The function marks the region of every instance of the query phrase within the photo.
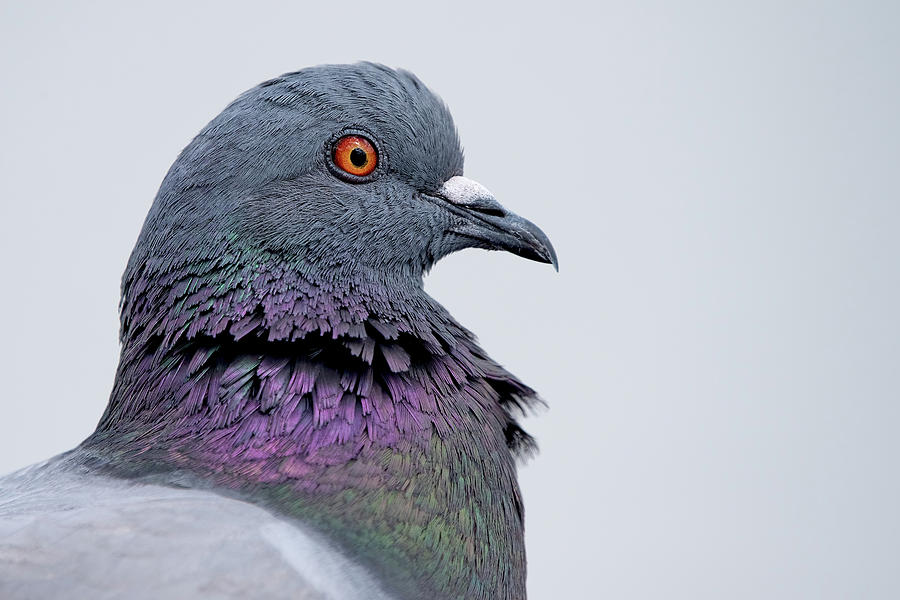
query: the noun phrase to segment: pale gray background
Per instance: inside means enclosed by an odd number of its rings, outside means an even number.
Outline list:
[[[105,405],[117,359],[118,279],[159,182],[182,146],[234,96],[270,76],[318,63],[371,59],[413,70],[451,105],[467,150],[466,174],[489,186],[503,203],[542,226],[559,249],[561,272],[507,255],[468,251],[443,261],[427,280],[428,290],[477,333],[488,351],[543,394],[551,409],[527,423],[542,445],[542,454],[520,471],[526,495],[531,598],[695,599],[900,598],[900,405],[900,241],[900,51],[896,2],[601,3],[504,6],[414,3],[387,8],[381,2],[318,2],[313,5],[147,3],[148,7],[3,4],[0,20],[2,248],[0,314],[0,473],[69,449],[90,433]]]

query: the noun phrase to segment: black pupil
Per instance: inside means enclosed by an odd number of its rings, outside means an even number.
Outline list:
[[[365,165],[368,161],[368,159],[366,151],[358,147],[352,150],[350,154],[350,160],[353,165],[357,167],[361,167]]]

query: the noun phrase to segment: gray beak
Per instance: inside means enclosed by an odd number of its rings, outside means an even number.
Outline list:
[[[454,176],[446,181],[435,195],[447,203],[453,212],[465,217],[462,223],[453,227],[450,231],[455,234],[473,239],[487,249],[504,250],[531,260],[552,264],[558,272],[558,260],[551,242],[541,229],[529,221],[505,209],[484,186],[473,180],[460,176]]]

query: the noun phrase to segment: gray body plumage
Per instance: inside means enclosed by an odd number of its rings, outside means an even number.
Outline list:
[[[0,478],[0,598],[7,600],[67,599],[74,600],[204,598],[225,600],[255,598],[303,600],[393,600],[367,571],[313,532],[249,502],[210,491],[105,477],[82,467],[70,456],[64,455]]]

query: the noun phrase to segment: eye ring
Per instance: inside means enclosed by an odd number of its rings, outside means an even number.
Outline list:
[[[351,130],[340,132],[327,147],[327,163],[332,172],[340,178],[351,183],[363,183],[373,179],[383,162],[383,158],[377,145],[368,134],[360,131]]]

